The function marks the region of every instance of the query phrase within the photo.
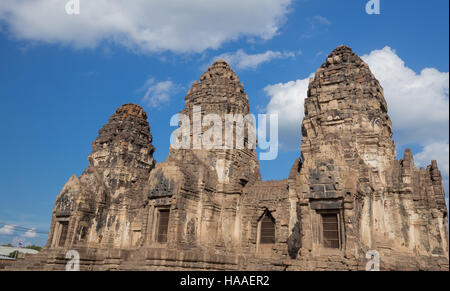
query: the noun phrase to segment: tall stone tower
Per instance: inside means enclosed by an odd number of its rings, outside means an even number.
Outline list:
[[[219,60],[210,66],[201,77],[199,82],[195,81],[185,98],[186,107],[179,113],[189,118],[187,131],[190,138],[189,148],[171,149],[166,162],[158,164],[151,176],[149,200],[157,213],[160,207],[164,208],[161,196],[171,197],[175,194],[179,195],[176,204],[176,219],[172,219],[173,229],[179,226],[177,239],[172,240],[173,244],[184,244],[190,247],[194,245],[200,247],[225,249],[231,252],[237,251],[236,247],[240,242],[239,202],[244,188],[261,180],[259,166],[256,153],[256,147],[249,147],[249,135],[255,135],[254,123],[244,122],[244,128],[239,128],[239,124],[235,123],[227,124],[227,115],[244,119],[249,113],[249,101],[242,84],[235,73],[224,60]],[[226,135],[227,125],[231,130],[233,141],[230,148],[225,147],[230,137]],[[236,148],[240,129],[242,129],[243,148]],[[207,147],[208,138],[217,138],[212,148]],[[188,226],[188,230],[183,226],[185,222]],[[164,193],[159,189],[168,189]],[[173,238],[177,235],[169,233]],[[209,122],[215,121],[214,126]],[[213,135],[207,134],[212,130]]]
[[[93,247],[127,247],[136,243],[140,238],[140,232],[133,231],[133,227],[140,223],[138,209],[143,202],[143,191],[150,172],[155,167],[155,162],[152,156],[154,151],[147,115],[140,106],[132,104],[124,104],[110,118],[108,123],[102,127],[97,138],[93,143],[93,149],[89,157],[89,166],[78,179],[75,175],[70,178],[57,198],[54,208],[49,238],[46,247],[53,248],[64,246],[82,245]]]
[[[333,249],[338,254],[361,259],[368,250],[378,250],[385,262],[394,265],[420,264],[424,261],[406,258],[442,256],[444,264],[448,254],[447,213],[444,198],[441,178],[435,161],[426,169],[416,169],[411,152],[407,149],[403,160],[396,161],[395,145],[392,139],[392,126],[382,88],[367,66],[349,47],[339,46],[329,56],[310,81],[305,107],[305,115],[302,125],[302,163],[296,177],[297,191],[300,201],[304,251],[312,252],[318,256]]]
[[[232,194],[241,193],[243,186],[261,180],[256,151],[256,134],[253,121],[249,119],[249,101],[242,84],[236,74],[224,60],[218,60],[208,68],[206,72],[202,75],[199,82],[195,81],[185,97],[186,107],[180,113],[189,117],[191,142],[188,150],[171,150],[171,157],[177,159],[183,158],[186,163],[186,154],[192,155],[190,159],[197,159],[213,170],[212,174],[217,178],[216,191]],[[216,138],[213,148],[208,148],[207,139]],[[209,123],[216,120],[216,129]],[[242,124],[235,123],[240,119]],[[242,140],[240,149],[238,144]],[[228,129],[230,134],[226,135]],[[252,135],[254,139],[252,144]]]

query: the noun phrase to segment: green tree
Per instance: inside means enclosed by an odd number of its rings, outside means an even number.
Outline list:
[[[42,247],[41,246],[33,245],[29,245],[31,246],[27,246],[24,248],[31,249],[38,251],[41,251],[42,249]]]
[[[10,258],[17,258],[17,257],[19,253],[20,252],[16,250],[16,251],[11,252],[9,255]]]

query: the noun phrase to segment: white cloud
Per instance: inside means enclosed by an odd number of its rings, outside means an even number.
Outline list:
[[[12,225],[5,225],[1,228],[0,229],[0,235],[10,235],[14,233],[15,227]],[[25,233],[20,236],[20,237],[29,238],[33,238],[37,236],[37,232],[36,232],[35,228],[34,228],[27,230]]]
[[[268,114],[278,114],[279,128],[280,148],[287,150],[292,150],[299,149],[301,137],[301,124],[304,114],[304,101],[307,96],[307,91],[309,83],[309,78],[266,86],[264,90],[271,99],[266,109]]]
[[[218,49],[224,42],[236,40],[240,37],[270,39],[276,35],[285,18],[292,0],[229,0],[225,1],[213,0],[152,0],[136,0],[132,1],[112,0],[81,1],[81,10],[79,15],[67,15],[65,11],[66,0],[1,0],[0,5],[0,18],[7,26],[12,35],[20,39],[68,45],[78,48],[93,48],[104,42],[112,42],[140,52],[152,52],[169,50],[175,52],[200,52],[209,48]]]
[[[34,228],[32,229],[31,229],[26,232],[25,233],[23,236],[23,237],[28,238],[33,238],[37,236],[37,234]]]
[[[14,231],[14,226],[10,225],[5,225],[1,228],[0,229],[0,235],[11,235]]]
[[[310,22],[315,23],[319,23],[323,25],[326,25],[327,26],[332,24],[331,21],[324,17],[319,15],[312,17],[310,21]]]
[[[387,101],[388,105],[389,114],[392,120],[395,132],[394,139],[400,145],[412,143],[418,144],[424,146],[432,143],[446,141],[448,144],[449,136],[448,132],[449,128],[449,72],[440,72],[434,68],[425,68],[418,74],[405,65],[404,61],[390,47],[386,47],[381,50],[374,50],[369,54],[362,57],[365,62],[367,62],[372,72],[379,81],[384,89],[384,95]]]
[[[256,69],[260,65],[264,63],[269,62],[275,59],[295,58],[296,53],[292,52],[285,52],[273,51],[269,50],[263,53],[255,54],[247,54],[244,50],[240,49],[233,53],[225,53],[218,56],[214,58],[214,60],[225,59],[231,66],[241,70],[250,69]]]
[[[154,108],[160,107],[161,105],[170,101],[172,95],[176,93],[180,89],[178,85],[174,84],[173,82],[169,80],[168,81],[156,82],[153,78],[149,78],[146,82],[142,88],[138,91],[145,91],[145,94],[142,99],[143,103],[148,106]]]

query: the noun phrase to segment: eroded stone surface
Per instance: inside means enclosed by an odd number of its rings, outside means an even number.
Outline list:
[[[320,224],[320,213],[324,211],[333,211],[338,213],[342,230],[340,234],[342,253],[348,258],[363,259],[366,251],[373,249],[378,251],[386,264],[397,265],[401,268],[396,256],[410,257],[410,262],[414,265],[421,256],[430,258],[439,253],[442,257],[438,264],[437,257],[433,267],[448,266],[448,250],[447,215],[441,178],[435,161],[426,169],[417,169],[414,164],[412,153],[407,149],[403,160],[396,161],[395,145],[392,139],[392,124],[387,113],[387,107],[382,88],[372,74],[368,66],[348,47],[340,46],[330,54],[326,61],[317,71],[315,77],[310,83],[305,104],[305,115],[302,126],[303,135],[301,148],[303,164],[296,178],[297,191],[301,204],[301,220],[305,230]],[[304,250],[318,255],[322,250],[320,231],[305,233]]]
[[[137,105],[128,104],[120,107],[99,133],[89,157],[90,165],[80,177],[72,176],[56,199],[48,243],[41,253],[17,263],[12,269],[65,269],[65,252],[74,249],[81,253],[81,270],[365,270],[367,250],[377,250],[381,256],[381,268],[387,270],[448,270],[448,221],[441,176],[435,160],[425,169],[416,169],[410,149],[405,151],[403,160],[396,160],[395,145],[392,139],[392,126],[382,88],[367,66],[349,47],[341,46],[333,51],[310,82],[302,127],[301,157],[293,163],[288,180],[261,182],[258,160],[254,149],[171,149],[166,161],[155,165],[152,155],[154,150],[145,112]],[[242,84],[226,62],[221,60],[213,64],[190,89],[185,98],[187,107],[180,113],[193,117],[194,106],[201,106],[202,116],[211,112],[223,118],[225,114],[249,114],[249,101]],[[335,249],[328,246],[326,230],[331,226],[323,222],[330,217],[336,221],[337,240]],[[273,233],[266,228],[262,230],[262,220],[266,215],[274,222],[273,243],[262,243],[261,234]],[[160,234],[161,211],[170,211],[166,240]],[[193,144],[194,133],[191,122],[190,135]],[[209,130],[206,126],[201,129],[202,134]],[[66,235],[62,234],[66,222]]]

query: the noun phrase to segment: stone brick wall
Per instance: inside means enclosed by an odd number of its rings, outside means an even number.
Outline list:
[[[339,46],[329,56],[310,81],[302,126],[301,156],[293,163],[288,180],[262,182],[255,150],[247,147],[240,149],[171,149],[166,161],[156,164],[152,156],[154,151],[146,113],[138,105],[126,104],[119,108],[100,131],[89,157],[90,164],[80,177],[72,176],[56,199],[48,243],[42,252],[13,265],[11,269],[64,270],[65,254],[69,249],[80,251],[81,270],[365,270],[367,250],[377,250],[381,256],[381,268],[385,270],[448,270],[448,220],[441,175],[435,160],[425,169],[415,167],[411,151],[406,149],[403,160],[396,160],[395,145],[392,139],[392,126],[382,88],[367,66],[349,47]],[[193,128],[194,106],[201,106],[201,117],[213,113],[223,119],[226,114],[249,114],[249,99],[239,79],[225,61],[221,60],[214,63],[192,86],[185,98],[186,106],[180,113],[190,116],[189,134],[192,146],[195,135]],[[273,243],[262,243],[260,237],[262,220],[266,215],[275,224]],[[337,248],[331,248],[325,244],[327,226],[323,221],[326,214],[336,218],[332,231],[337,234]],[[159,241],[161,211],[170,211],[167,229],[167,241]],[[248,125],[244,134],[246,146],[254,128]],[[210,128],[204,125],[199,132],[204,133]]]

